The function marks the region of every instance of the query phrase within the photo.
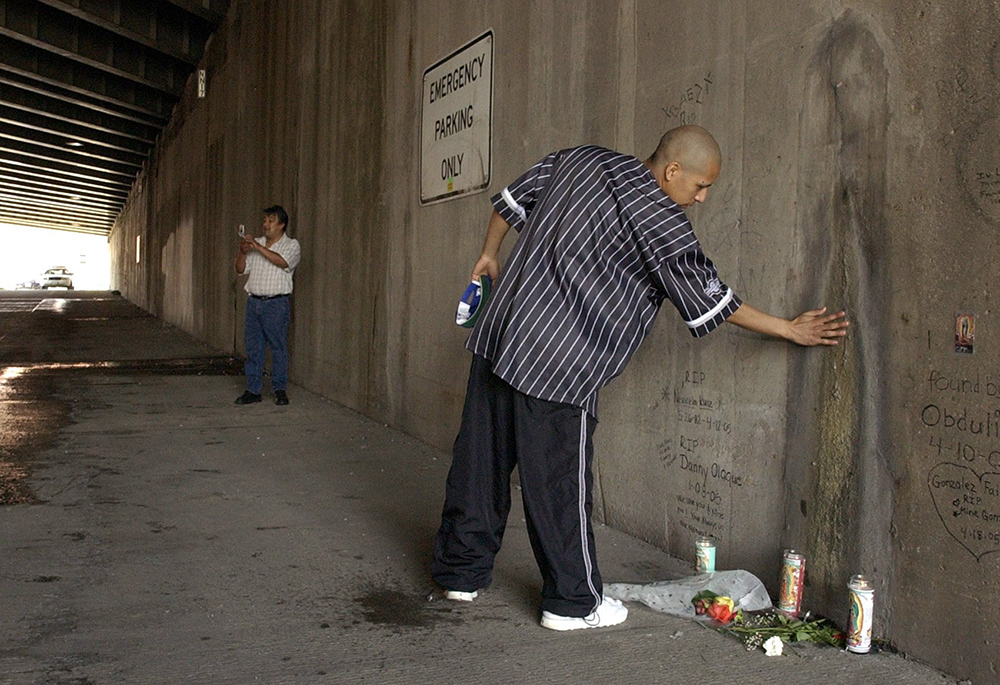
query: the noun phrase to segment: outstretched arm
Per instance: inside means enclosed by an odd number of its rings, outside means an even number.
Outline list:
[[[487,234],[481,254],[472,271],[472,280],[477,281],[482,274],[487,274],[494,282],[499,276],[499,251],[505,236],[510,228],[509,224],[504,220],[498,212],[494,211],[489,221]]]
[[[728,321],[747,330],[784,339],[802,346],[829,345],[836,345],[841,337],[845,336],[849,325],[844,310],[834,314],[826,314],[827,307],[807,311],[792,320],[783,319],[763,312],[743,303],[736,312],[729,317]]]

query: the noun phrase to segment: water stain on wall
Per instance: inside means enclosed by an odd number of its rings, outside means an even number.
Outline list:
[[[848,337],[831,353],[796,355],[789,375],[787,499],[786,516],[790,524],[785,543],[802,548],[810,559],[807,575],[812,607],[838,617],[849,575],[865,572],[885,581],[890,569],[891,478],[885,441],[887,426],[884,374],[886,368],[888,327],[886,307],[877,305],[888,301],[890,279],[885,209],[888,109],[886,58],[873,33],[850,11],[834,21],[818,43],[807,76],[800,121],[800,161],[797,194],[800,263],[804,275],[794,284],[805,308],[812,308],[818,296],[834,310],[845,309],[852,324]]]

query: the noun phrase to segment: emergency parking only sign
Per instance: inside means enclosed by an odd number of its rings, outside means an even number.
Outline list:
[[[421,204],[429,204],[483,191],[489,186],[491,172],[493,31],[491,29],[428,68],[424,71],[421,124]]]

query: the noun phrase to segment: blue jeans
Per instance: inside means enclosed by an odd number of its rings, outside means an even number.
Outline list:
[[[270,348],[272,364],[271,383],[272,391],[286,390],[288,381],[288,366],[287,331],[290,319],[291,306],[290,297],[281,297],[264,300],[250,296],[247,301],[244,332],[246,352],[245,372],[248,392],[262,394],[262,376],[265,364],[265,347]]]

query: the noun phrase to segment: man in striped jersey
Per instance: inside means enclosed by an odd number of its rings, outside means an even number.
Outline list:
[[[518,465],[529,538],[543,578],[541,625],[557,630],[612,626],[625,620],[628,610],[618,601],[603,597],[592,532],[592,442],[599,390],[619,374],[648,332],[661,302],[669,298],[695,337],[705,336],[725,321],[802,345],[835,345],[846,332],[845,312],[808,311],[789,321],[751,308],[720,280],[713,264],[703,253],[683,209],[704,201],[721,168],[721,153],[715,140],[703,127],[683,126],[667,132],[646,162],[596,146],[584,146],[551,153],[491,199],[494,207],[482,253],[471,274],[474,280],[487,273],[497,284],[466,345],[474,354],[460,432],[456,440],[432,571],[448,598],[470,601],[489,583],[510,507],[509,481],[514,465]],[[498,255],[504,237],[512,226],[520,232],[501,279]]]

